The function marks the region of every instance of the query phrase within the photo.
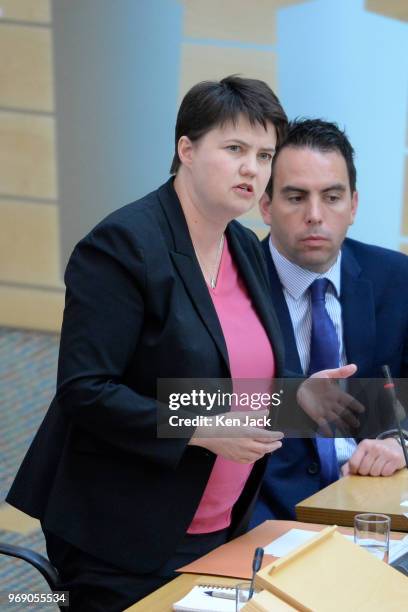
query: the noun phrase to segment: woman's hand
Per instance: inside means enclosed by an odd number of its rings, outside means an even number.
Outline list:
[[[246,412],[229,412],[225,416],[234,420],[234,425],[228,426],[216,425],[216,417],[211,417],[213,423],[209,426],[197,427],[195,434],[189,441],[189,445],[200,446],[226,459],[244,464],[253,463],[268,453],[278,450],[282,445],[283,433],[270,431],[247,423],[255,418],[261,422],[268,417],[268,409]],[[239,420],[239,424],[235,420]]]

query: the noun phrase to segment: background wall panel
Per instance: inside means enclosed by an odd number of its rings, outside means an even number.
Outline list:
[[[0,106],[52,112],[54,106],[53,101],[51,55],[51,34],[48,28],[33,28],[0,23]]]
[[[194,0],[184,0],[185,13],[184,18],[184,35],[188,37],[209,39],[230,40],[262,44],[273,44],[275,40],[275,29],[274,2],[270,0],[256,0],[252,2],[245,0]]]
[[[220,79],[228,75],[237,73],[241,75],[264,80],[274,89],[276,89],[276,57],[274,52],[234,47],[221,47],[213,45],[203,45],[191,43],[183,43],[182,48],[180,83],[180,99],[191,86],[200,81],[208,79]]]
[[[51,19],[51,13],[50,0],[1,0],[0,5],[0,17],[4,19],[11,20],[26,21],[36,23],[49,23]]]
[[[48,331],[59,331],[62,323],[62,316],[64,305],[64,293],[62,290],[54,291],[48,291],[40,289],[12,287],[5,285],[0,285],[0,326]]]
[[[240,0],[182,0],[185,8],[184,25],[184,36],[189,37],[207,39],[232,40],[247,43],[266,45],[276,44],[276,10],[281,7],[302,2],[301,0]]]
[[[365,6],[367,10],[375,12],[383,15],[402,20],[408,21],[408,4],[407,0],[366,0]]]
[[[43,286],[61,287],[60,274],[58,208],[55,204],[44,205],[4,200],[0,199],[0,282],[36,284]]]
[[[55,122],[53,118],[12,112],[0,112],[0,195],[12,195],[36,198],[55,199],[57,194],[54,133],[55,127]]]

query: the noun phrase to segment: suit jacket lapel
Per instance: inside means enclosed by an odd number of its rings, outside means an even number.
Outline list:
[[[259,261],[254,251],[252,258],[246,248],[245,251],[239,237],[234,230],[234,224],[230,224],[227,229],[227,233],[228,243],[233,257],[238,266],[240,274],[244,281],[252,300],[255,309],[264,327],[272,346],[276,365],[277,377],[283,376],[284,364],[284,355],[285,351],[279,323],[274,310],[273,305],[266,296],[265,287],[260,281],[260,277],[265,276],[262,270],[254,265]]]
[[[298,373],[303,376],[301,365],[297,349],[292,323],[280,280],[272,259],[269,247],[269,236],[262,241],[262,245],[265,255],[270,279],[272,300],[277,314],[284,339],[285,349],[285,365],[286,369],[294,373]]]
[[[170,249],[170,255],[181,277],[187,291],[204,324],[217,346],[229,371],[229,359],[224,337],[217,315],[206,284],[199,266],[183,212],[172,183],[172,178],[158,190],[159,197],[167,223],[162,227],[169,240]],[[265,291],[259,280],[260,270],[255,268],[257,257],[254,252],[252,258],[243,248],[232,222],[227,229],[227,235],[228,243],[258,314],[264,326],[274,351],[278,376],[283,375],[284,365],[284,347],[279,324],[273,308],[269,300],[265,299]]]
[[[361,277],[361,268],[345,241],[342,251],[341,276],[341,294],[340,298],[342,306],[343,334],[348,363],[356,363],[359,369],[357,374],[360,378],[365,376],[365,372],[369,372],[373,366],[373,362],[376,337],[375,312],[372,282]]]
[[[230,369],[227,349],[221,327],[205,281],[195,254],[185,218],[171,180],[162,186],[158,191],[163,211],[171,230],[170,243],[171,241],[170,255],[183,281],[185,288],[209,333],[213,339],[223,358],[229,372]]]

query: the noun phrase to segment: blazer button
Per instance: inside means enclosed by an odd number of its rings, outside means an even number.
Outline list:
[[[308,474],[312,475],[316,475],[317,474],[320,472],[320,467],[318,463],[317,462],[313,462],[308,466],[307,470]]]

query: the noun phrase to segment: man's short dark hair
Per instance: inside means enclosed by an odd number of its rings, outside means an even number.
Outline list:
[[[271,177],[266,189],[267,194],[272,198],[273,192],[273,184],[274,168],[280,154],[284,149],[289,147],[298,148],[308,148],[322,152],[338,152],[344,159],[346,164],[351,192],[353,193],[356,189],[356,169],[354,163],[354,150],[347,137],[345,132],[340,129],[336,123],[329,122],[319,119],[297,119],[289,123],[285,138],[278,146],[273,160]]]
[[[225,78],[220,81],[206,81],[198,83],[189,90],[183,99],[177,117],[175,132],[175,152],[170,171],[171,175],[177,173],[181,163],[178,154],[178,143],[181,136],[186,136],[193,142],[198,140],[213,128],[224,125],[228,122],[236,123],[241,115],[245,116],[253,126],[259,122],[266,130],[268,121],[276,127],[278,143],[282,140],[285,134],[287,125],[287,117],[277,97],[266,83],[260,80],[244,78],[233,75]]]

